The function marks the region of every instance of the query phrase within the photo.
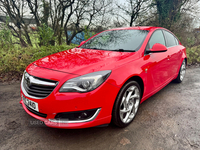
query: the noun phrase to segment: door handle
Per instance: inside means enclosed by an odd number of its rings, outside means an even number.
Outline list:
[[[170,60],[171,56],[169,55],[168,54],[167,59]]]

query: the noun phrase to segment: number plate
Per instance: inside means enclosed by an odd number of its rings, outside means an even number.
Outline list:
[[[22,98],[25,105],[30,108],[38,112],[39,112],[38,105],[39,104],[35,102],[28,99],[23,96]]]

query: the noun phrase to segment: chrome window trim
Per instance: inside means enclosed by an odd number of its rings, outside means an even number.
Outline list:
[[[63,119],[64,120],[59,119],[61,120],[51,119],[47,119],[51,122],[56,123],[82,123],[91,121],[95,119],[99,113],[101,109],[102,108],[98,108],[94,115],[90,118],[89,119],[81,120],[73,120],[75,121],[71,120],[65,120]]]

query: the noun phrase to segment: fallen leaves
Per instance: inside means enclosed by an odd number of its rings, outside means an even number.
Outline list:
[[[120,144],[124,146],[124,145],[131,144],[130,140],[124,137],[123,137],[120,142]]]

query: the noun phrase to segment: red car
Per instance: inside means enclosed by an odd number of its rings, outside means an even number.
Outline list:
[[[183,79],[186,71],[187,56],[186,55],[186,48],[182,45],[175,35],[166,29],[159,27],[131,27],[127,28],[120,28],[104,31],[94,36],[85,42],[83,42],[76,48],[51,55],[38,60],[29,65],[26,69],[23,76],[21,84],[21,103],[25,111],[31,116],[44,122],[48,127],[63,128],[85,128],[107,124],[111,122],[120,127],[125,127],[132,122],[138,110],[140,104],[145,100],[160,90],[173,80],[180,83]]]

